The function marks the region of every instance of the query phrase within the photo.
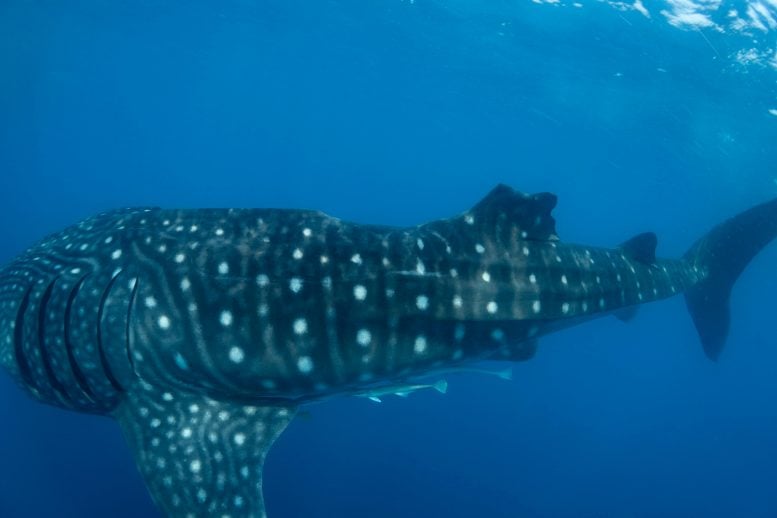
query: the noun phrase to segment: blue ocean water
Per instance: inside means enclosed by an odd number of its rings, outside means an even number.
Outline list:
[[[658,233],[660,256],[677,257],[711,226],[752,205],[777,196],[777,9],[774,1],[671,0],[654,2],[426,0],[283,0],[56,2],[7,0],[0,4],[0,257],[3,264],[48,233],[96,212],[119,206],[306,207],[361,222],[407,226],[460,213],[500,181],[527,192],[550,191],[558,194],[557,227],[562,240],[610,247],[645,229]],[[543,339],[537,357],[514,367],[514,381],[474,375],[451,376],[447,395],[425,392],[376,404],[356,397],[314,405],[288,428],[269,455],[264,484],[270,517],[530,517],[777,516],[777,331],[774,326],[777,244],[758,255],[740,280],[732,297],[732,328],[726,351],[716,365],[705,358],[681,297],[649,305],[628,325],[608,317]],[[2,375],[0,391],[0,517],[157,516],[116,424],[106,419],[75,414],[36,404]]]

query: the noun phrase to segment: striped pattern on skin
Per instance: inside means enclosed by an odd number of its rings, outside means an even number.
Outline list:
[[[728,329],[728,292],[750,259],[777,235],[777,201],[767,202],[724,222],[696,243],[681,260],[655,259],[656,236],[643,233],[610,250],[559,242],[552,213],[557,197],[548,193],[526,195],[500,185],[480,202],[461,215],[409,228],[393,228],[349,223],[315,211],[268,209],[212,209],[192,210],[126,209],[95,216],[43,240],[0,271],[0,362],[29,393],[43,402],[78,411],[112,415],[120,422],[155,501],[168,516],[265,516],[261,492],[261,470],[266,453],[300,404],[341,395],[374,393],[480,359],[527,360],[533,356],[539,336],[611,313],[624,317],[640,304],[684,293],[708,357],[718,358]]]

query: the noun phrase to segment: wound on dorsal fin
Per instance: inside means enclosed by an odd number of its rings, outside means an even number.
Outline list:
[[[122,427],[139,469],[154,500],[166,517],[202,516],[266,517],[262,493],[262,469],[267,451],[294,416],[293,408],[252,406],[236,402],[217,401],[200,394],[162,392],[148,385],[131,389],[117,409],[114,416]]]
[[[502,254],[521,253],[524,241],[554,241],[558,240],[555,228],[555,221],[551,213],[556,204],[557,199],[555,195],[550,193],[542,193],[527,195],[500,184],[468,211],[456,217],[429,222],[414,230],[418,233],[413,237],[423,238],[429,234],[445,242],[448,250],[457,248],[474,253],[484,253],[490,249]]]
[[[637,235],[622,243],[619,248],[623,250],[627,257],[639,262],[646,264],[654,264],[656,260],[656,255],[657,237],[655,233],[651,232],[646,232]]]
[[[480,228],[487,229],[492,228],[498,231],[505,228],[518,232],[518,237],[524,239],[545,241],[558,239],[555,227],[555,221],[551,213],[557,202],[557,196],[551,193],[525,194],[515,190],[503,184],[499,184],[493,189],[464,216],[465,222],[471,222]]]

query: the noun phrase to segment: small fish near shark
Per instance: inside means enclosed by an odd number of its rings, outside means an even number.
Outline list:
[[[610,250],[560,242],[552,213],[557,197],[549,193],[527,195],[500,184],[475,206],[459,215],[406,229],[354,224],[315,211],[270,209],[218,210],[125,209],[95,216],[41,241],[0,271],[0,363],[35,399],[67,409],[114,417],[122,429],[154,502],[166,516],[266,517],[262,491],[262,470],[266,454],[303,404],[341,395],[381,396],[380,390],[408,393],[415,379],[457,369],[482,360],[523,361],[533,357],[540,336],[608,314],[626,316],[638,305],[683,293],[707,356],[718,359],[729,328],[728,293],[749,261],[777,235],[777,199],[758,205],[713,228],[677,260],[656,258],[656,235],[644,232]]]
[[[442,379],[432,384],[405,384],[372,389],[357,395],[371,400],[378,403],[382,402],[381,398],[389,395],[393,395],[405,398],[409,396],[411,393],[426,389],[433,389],[442,394],[447,393],[448,384],[446,380]]]

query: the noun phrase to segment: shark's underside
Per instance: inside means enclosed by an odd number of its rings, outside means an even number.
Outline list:
[[[553,194],[525,195],[500,185],[473,208],[459,216],[405,229],[350,224],[318,212],[289,210],[187,210],[131,209],[102,214],[47,238],[0,271],[0,362],[36,398],[68,409],[114,416],[120,422],[155,502],[167,516],[265,516],[260,484],[265,455],[301,403],[346,394],[378,394],[407,380],[482,359],[526,360],[534,354],[538,336],[608,314],[624,316],[639,304],[684,293],[707,355],[717,359],[728,331],[728,295],[738,275],[757,252],[777,235],[777,201],[767,202],[724,222],[700,240],[679,261],[655,258],[656,236],[643,233],[611,250],[560,243],[551,212],[557,200]]]

